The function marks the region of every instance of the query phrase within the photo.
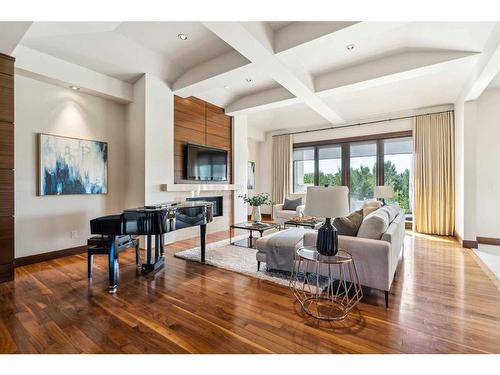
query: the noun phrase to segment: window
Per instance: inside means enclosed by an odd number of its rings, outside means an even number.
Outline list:
[[[413,153],[413,143],[412,138],[401,138],[397,139],[389,139],[383,141],[384,159],[384,185],[392,186],[394,190],[394,198],[387,203],[397,203],[405,212],[407,219],[411,219],[412,209],[412,204],[411,200],[412,194],[411,178],[412,174]]]
[[[351,210],[357,210],[362,208],[364,200],[373,199],[377,178],[377,142],[362,142],[350,144],[350,182],[349,186],[350,194],[350,204]]]
[[[323,146],[318,148],[318,157],[319,163],[318,167],[319,171],[319,186],[342,186],[342,148],[339,144],[335,146]]]
[[[298,148],[294,149],[293,154],[293,190],[295,193],[306,192],[308,186],[314,186],[316,173],[315,172],[315,147],[306,147],[304,148]]]
[[[412,183],[413,143],[411,132],[400,133],[385,135],[374,135],[371,140],[350,138],[333,141],[322,141],[319,146],[312,143],[298,145],[294,149],[293,170],[294,192],[299,193],[306,192],[308,186],[335,186],[344,185],[349,187],[350,193],[350,208],[352,212],[361,208],[365,200],[374,198],[374,186],[382,184],[394,187],[394,198],[386,202],[391,203],[397,203],[405,212],[407,220],[412,221]]]

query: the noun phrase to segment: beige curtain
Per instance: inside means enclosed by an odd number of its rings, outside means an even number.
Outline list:
[[[283,202],[285,197],[287,197],[290,192],[291,180],[291,175],[292,141],[292,137],[289,135],[273,136],[272,167],[273,179],[272,200],[278,204]]]
[[[445,112],[436,114],[417,116],[414,120],[413,128],[414,144],[414,230],[418,232],[439,235],[454,235],[455,221],[454,151],[454,133],[453,112]]]

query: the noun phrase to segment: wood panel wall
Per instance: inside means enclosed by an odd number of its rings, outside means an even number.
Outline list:
[[[223,149],[228,151],[228,180],[232,183],[232,118],[224,114],[224,109],[194,97],[184,98],[174,96],[174,156],[174,179],[176,183],[181,183],[186,182],[185,169],[185,149],[187,144],[190,143],[209,146]]]
[[[14,60],[12,57],[0,54],[0,282],[13,280],[14,276]]]

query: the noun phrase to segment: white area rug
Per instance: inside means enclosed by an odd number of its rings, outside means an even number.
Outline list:
[[[229,244],[229,239],[206,245],[206,252],[205,259],[207,264],[217,267],[240,273],[253,277],[273,282],[281,285],[288,286],[289,282],[288,276],[277,273],[271,273],[266,271],[265,263],[261,263],[261,270],[257,271],[256,249],[246,248]],[[186,250],[176,253],[175,257],[187,260],[198,261],[200,256],[200,248],[196,247],[191,249]],[[243,235],[241,236],[233,237],[233,242],[248,237]]]

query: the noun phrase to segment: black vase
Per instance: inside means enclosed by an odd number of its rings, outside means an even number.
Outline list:
[[[337,232],[336,228],[332,224],[330,218],[326,218],[324,224],[319,228],[318,233],[317,239],[316,246],[317,251],[322,255],[329,256],[334,256],[338,251],[338,239]]]

